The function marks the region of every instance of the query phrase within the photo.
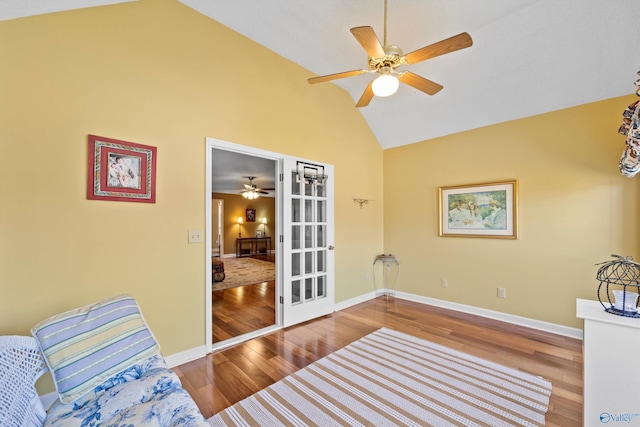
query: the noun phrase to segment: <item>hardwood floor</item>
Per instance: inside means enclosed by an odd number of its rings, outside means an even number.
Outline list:
[[[582,374],[583,362],[581,341],[480,317],[398,299],[381,297],[321,318],[278,331],[174,368],[184,386],[194,399],[204,416],[208,417],[317,360],[381,327],[395,329],[536,375],[541,376],[552,382],[553,388],[546,420],[546,426],[568,427],[582,425]]]
[[[214,291],[212,293],[212,320],[213,342],[216,343],[276,324],[275,311],[275,281],[260,283]]]
[[[249,284],[232,288],[212,291],[212,341],[216,343],[276,324],[275,311],[275,280],[256,284]],[[259,255],[252,257],[264,261],[275,262],[275,253]]]

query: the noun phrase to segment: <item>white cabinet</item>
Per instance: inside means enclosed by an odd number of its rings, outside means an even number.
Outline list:
[[[583,423],[584,427],[611,425],[640,426],[640,319],[620,316],[606,312],[599,301],[577,299],[576,316],[584,320],[583,354],[584,358],[584,390]]]

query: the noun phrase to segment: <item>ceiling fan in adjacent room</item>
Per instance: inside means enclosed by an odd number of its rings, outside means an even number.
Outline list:
[[[249,184],[244,184],[244,188],[241,192],[242,196],[247,199],[252,200],[258,198],[262,194],[264,195],[269,194],[267,190],[275,190],[274,188],[264,189],[259,188],[254,185],[252,181],[257,178],[250,176],[245,177],[249,180]]]
[[[369,104],[374,95],[382,97],[391,95],[396,92],[400,82],[404,83],[430,95],[434,95],[441,90],[443,86],[409,71],[397,71],[401,65],[409,65],[469,47],[473,44],[472,40],[469,34],[465,32],[459,34],[413,51],[405,55],[399,47],[387,44],[387,0],[384,1],[384,45],[381,44],[372,27],[368,26],[355,27],[350,29],[351,32],[367,53],[369,57],[368,64],[368,69],[362,69],[309,78],[308,82],[312,84],[370,73],[378,73],[378,77],[369,83],[355,107],[363,107]]]

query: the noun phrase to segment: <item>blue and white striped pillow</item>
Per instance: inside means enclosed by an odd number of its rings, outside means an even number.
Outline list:
[[[37,339],[47,364],[53,376],[56,388],[61,402],[72,403],[114,375],[152,355],[161,353],[159,346],[147,325],[134,298],[129,295],[121,295],[100,302],[53,316],[41,322],[32,329],[33,336]]]

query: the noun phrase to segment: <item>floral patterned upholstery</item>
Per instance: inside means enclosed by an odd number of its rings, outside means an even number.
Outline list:
[[[161,356],[156,355],[127,369],[106,381],[83,398],[71,404],[66,404],[56,401],[49,410],[45,423],[46,427],[62,426],[66,427],[131,426],[142,427],[147,426],[168,427],[172,426],[195,427],[210,427],[207,423],[186,390],[182,387],[179,379],[175,373],[169,369]]]

